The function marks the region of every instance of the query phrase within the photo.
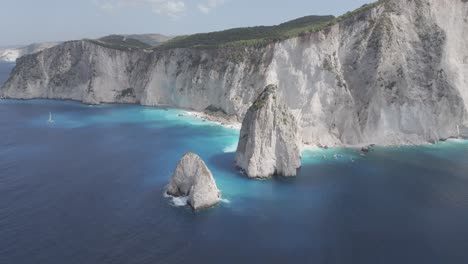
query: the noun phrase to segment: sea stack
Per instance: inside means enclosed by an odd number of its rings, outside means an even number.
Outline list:
[[[236,165],[245,171],[248,176],[252,178],[266,178],[274,175],[283,176],[296,176],[297,170],[301,165],[301,154],[300,150],[301,138],[298,122],[287,106],[278,102],[277,89],[277,85],[268,85],[255,101],[247,112],[243,121],[236,156]]]
[[[217,187],[215,181],[211,172],[208,168],[203,160],[196,154],[189,152],[184,155],[180,160],[173,174],[167,189],[167,194],[176,197],[188,197],[188,202],[194,210],[198,210],[211,207],[217,204],[220,200],[220,192]]]

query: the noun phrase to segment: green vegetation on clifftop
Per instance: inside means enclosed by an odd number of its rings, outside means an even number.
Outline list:
[[[230,29],[223,31],[182,36],[177,37],[161,45],[160,48],[164,48],[168,49],[173,48],[187,48],[191,47],[200,48],[216,48],[230,46],[261,45],[297,36],[300,32],[312,31],[317,28],[319,28],[336,18],[333,16],[309,16],[301,18],[275,26],[262,26]]]
[[[142,49],[147,49],[151,48],[151,46],[138,40],[119,35],[111,35],[102,38],[93,40],[94,39],[86,39],[84,40],[101,46],[103,46],[109,48],[121,50]]]
[[[328,16],[308,16],[297,19],[275,26],[262,26],[242,28],[235,28],[217,32],[205,33],[184,36],[180,36],[166,42],[156,49],[187,48],[213,48],[232,47],[255,46],[263,46],[283,40],[300,36],[307,33],[319,31],[362,13],[383,3],[389,0],[380,0],[374,3],[366,4],[355,10],[348,12],[340,17]]]
[[[143,49],[162,49],[185,48],[196,48],[207,49],[229,47],[244,47],[248,46],[261,47],[269,44],[315,32],[322,30],[357,16],[368,10],[388,1],[389,0],[380,0],[370,4],[366,4],[355,10],[348,12],[340,17],[328,16],[307,16],[277,25],[273,26],[261,26],[229,29],[222,31],[182,36],[176,37],[167,41],[168,37],[162,41],[163,43],[157,46],[152,46],[145,43],[130,36],[113,35],[94,40],[88,39],[84,40],[95,44],[109,48],[122,50]]]

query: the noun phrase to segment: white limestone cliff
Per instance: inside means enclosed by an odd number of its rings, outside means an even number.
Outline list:
[[[388,0],[378,6],[355,14],[326,29],[265,46],[211,49],[161,49],[150,52],[113,50],[84,41],[68,42],[32,55],[20,58],[10,78],[0,90],[0,97],[25,99],[38,98],[70,99],[96,104],[105,102],[120,103],[139,103],[145,105],[166,105],[193,109],[199,112],[209,107],[219,109],[242,120],[249,107],[267,84],[278,84],[278,99],[287,105],[298,119],[304,143],[317,146],[419,144],[457,136],[457,127],[468,127],[468,48],[468,2],[464,0]]]
[[[50,48],[59,44],[60,43],[52,42],[46,42],[42,43],[35,43],[27,46],[21,47],[4,48],[0,48],[0,61],[5,62],[15,62],[19,57],[39,52],[45,49]]]
[[[194,210],[198,210],[208,208],[213,206],[220,202],[220,194],[212,174],[204,162],[198,155],[189,152],[184,155],[179,162],[173,174],[170,182],[167,188],[167,194],[176,197],[188,197],[188,202]]]
[[[301,141],[298,124],[295,117],[289,110],[287,106],[278,102],[277,91],[276,85],[268,85],[255,101],[246,114],[242,126],[236,156],[236,165],[242,169],[250,178],[266,178],[274,175],[283,176],[296,176],[297,170],[301,165]]]

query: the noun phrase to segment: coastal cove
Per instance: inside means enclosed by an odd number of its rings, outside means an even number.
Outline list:
[[[421,0],[299,1],[159,0],[137,0],[47,1],[6,3],[0,51],[0,264],[264,264],[310,263],[315,264],[468,264],[468,48],[468,0]]]
[[[29,101],[0,100],[0,263],[37,263],[179,263],[185,261],[235,263],[298,261],[325,263],[463,263],[468,261],[468,196],[465,192],[468,188],[468,141],[454,140],[426,146],[380,147],[363,157],[358,149],[347,148],[303,151],[303,165],[295,179],[248,180],[233,165],[239,132],[189,115],[183,110],[155,108],[132,105],[108,105],[90,106],[68,101],[33,100]],[[212,172],[224,201],[214,208],[195,213],[188,207],[178,207],[162,195],[179,158],[187,151],[193,151],[202,157]],[[54,124],[48,123],[49,111],[53,114]]]

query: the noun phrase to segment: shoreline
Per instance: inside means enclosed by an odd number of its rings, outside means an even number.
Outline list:
[[[29,99],[15,98],[5,98],[0,97],[0,100],[11,101],[27,101],[42,100],[58,102],[73,102],[87,106],[123,105],[131,105],[163,109],[171,109],[183,111],[186,115],[206,121],[210,122],[228,129],[240,130],[242,125],[235,116],[229,116],[221,112],[197,111],[197,110],[167,105],[143,105],[136,102],[135,103],[115,102],[104,102],[97,104],[91,104],[79,100],[54,98],[33,98]],[[379,147],[395,147],[418,146],[424,146],[433,145],[446,142],[463,142],[468,141],[468,138],[460,137],[456,138],[450,138],[442,140],[442,139],[436,142],[421,142],[421,144],[402,143],[398,144],[377,145],[370,143],[365,143],[353,145],[349,145],[347,144],[321,147],[317,145],[302,143],[302,151],[308,151],[343,148],[348,149],[361,149],[366,147],[370,148]]]
[[[193,117],[198,118],[202,120],[211,122],[223,127],[236,130],[240,130],[242,124],[239,122],[237,120],[234,116],[228,116],[222,113],[216,112],[217,113],[198,112],[193,110],[189,110],[183,109],[187,115]]]
[[[362,148],[369,148],[371,151],[376,148],[392,148],[415,147],[419,147],[434,146],[440,144],[449,143],[453,143],[464,144],[468,143],[468,138],[464,138],[460,137],[461,138],[450,138],[445,140],[441,140],[434,143],[428,142],[421,144],[410,144],[388,145],[379,145],[369,144],[349,145],[331,146],[326,148],[308,144],[303,144],[302,151],[310,151],[331,150],[341,149],[356,150],[362,153]]]

